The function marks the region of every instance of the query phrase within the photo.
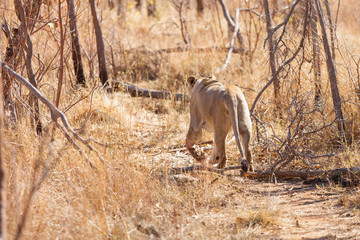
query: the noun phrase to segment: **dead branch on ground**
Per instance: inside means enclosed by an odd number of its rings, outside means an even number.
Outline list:
[[[250,178],[258,179],[271,177],[282,178],[290,178],[292,179],[297,178],[306,179],[316,177],[326,177],[329,179],[334,179],[337,177],[349,175],[352,176],[353,179],[358,181],[360,177],[360,168],[358,167],[353,167],[351,168],[341,168],[326,170],[310,171],[312,170],[298,170],[276,171],[275,172],[269,171],[262,171],[250,172],[244,173],[244,175]]]
[[[185,52],[204,53],[216,51],[217,52],[228,52],[229,48],[226,47],[212,46],[213,47],[195,48],[182,47],[166,48],[155,50],[140,49],[144,47],[138,48],[134,48],[122,51],[125,53],[132,53],[149,54],[170,53],[180,53]],[[236,54],[243,53],[243,50],[239,48],[233,48],[233,49],[232,53]]]
[[[155,90],[145,89],[138,87],[134,85],[128,84],[120,81],[116,81],[113,85],[113,87],[115,91],[124,90],[124,91],[129,93],[133,97],[143,97],[159,99],[173,99],[176,101],[189,101],[189,97],[185,94],[177,93],[173,93],[166,91]],[[109,90],[112,91],[112,89]]]
[[[244,167],[240,165],[226,167],[222,169],[198,165],[192,165],[194,166],[175,168],[171,168],[168,170],[168,174],[171,175],[175,175],[192,172],[203,171],[208,171],[220,174],[224,174],[224,172],[232,170],[240,170]]]
[[[240,170],[240,175],[243,176],[254,179],[260,179],[272,177],[276,177],[278,179],[293,179],[300,178],[304,180],[311,178],[318,177],[327,178],[333,180],[337,179],[338,177],[349,176],[355,181],[359,181],[360,177],[360,167],[345,168],[341,168],[326,170],[319,170],[315,171],[307,170],[301,170],[269,171],[257,170],[254,172],[245,172],[241,170],[243,166],[239,165],[231,166],[221,169],[197,165],[193,166],[176,168],[171,168],[167,171],[169,175],[176,175],[195,172],[204,171],[215,172],[213,173],[223,174],[228,171],[236,170]]]

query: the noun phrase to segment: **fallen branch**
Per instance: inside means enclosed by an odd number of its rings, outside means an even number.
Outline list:
[[[232,166],[221,169],[210,167],[203,166],[199,165],[195,165],[187,167],[173,168],[169,169],[168,174],[171,175],[176,175],[190,172],[203,171],[208,171],[216,173],[222,174],[227,171],[240,169],[240,171],[244,167],[240,165]]]
[[[242,171],[242,166],[240,165],[231,166],[221,169],[203,166],[195,165],[194,166],[175,168],[171,168],[167,171],[169,175],[174,175],[192,172],[201,171],[208,171],[217,173],[222,174],[227,171],[234,170],[240,170],[240,175],[243,176],[255,179],[259,179],[271,177],[282,178],[290,178],[292,179],[297,178],[306,179],[316,177],[326,177],[330,179],[334,179],[340,176],[348,175],[355,179],[355,180],[359,181],[360,177],[360,167],[345,168],[341,168],[329,170],[309,171],[311,170],[297,170],[275,171],[276,172],[258,170],[254,172],[246,172]]]
[[[143,97],[161,99],[173,99],[177,101],[189,101],[187,94],[173,93],[165,91],[154,90],[146,89],[141,88],[134,85],[128,84],[120,81],[116,81],[114,84],[113,88],[116,90],[123,90],[129,93],[133,97]]]
[[[197,53],[210,52],[216,51],[217,52],[228,52],[229,48],[225,47],[213,46],[214,47],[194,48],[188,48],[190,47],[181,48],[183,47],[167,48],[155,50],[148,50],[144,49],[134,48],[127,50],[122,51],[127,54],[132,53],[137,53],[150,55],[149,54],[171,53],[173,53],[185,52],[189,51]],[[243,53],[247,52],[243,50],[245,49],[238,48],[234,48],[232,52],[235,54]]]
[[[342,168],[327,170],[312,171],[308,170],[302,170],[304,171],[298,170],[276,171],[275,172],[269,171],[260,171],[250,172],[244,173],[244,175],[250,178],[258,179],[271,177],[282,178],[292,178],[290,179],[297,178],[306,179],[316,177],[326,177],[330,179],[335,179],[336,177],[343,176],[347,174],[351,175],[351,176],[357,180],[359,180],[360,178],[360,168],[358,167],[353,167],[351,168]]]
[[[62,130],[69,142],[74,145],[75,148],[85,157],[89,164],[92,168],[96,169],[95,165],[92,162],[88,157],[85,152],[81,149],[70,135],[69,132],[71,133],[74,138],[80,141],[92,151],[95,151],[103,164],[104,161],[100,153],[94,148],[89,144],[89,140],[84,139],[76,133],[70,125],[65,115],[49,100],[37,89],[29,82],[25,78],[18,74],[12,69],[3,62],[1,62],[1,66],[3,70],[13,77],[27,88],[32,94],[46,105],[49,109],[51,113],[51,118],[59,129]],[[58,121],[57,121],[59,117],[64,126],[60,125]]]

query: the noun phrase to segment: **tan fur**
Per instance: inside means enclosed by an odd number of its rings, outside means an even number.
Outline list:
[[[202,154],[200,157],[198,153],[194,151],[193,147],[197,142],[201,140],[202,132],[203,127],[206,131],[214,132],[214,146],[210,161],[211,164],[217,164],[218,169],[226,166],[225,140],[228,132],[233,128],[238,148],[240,152],[244,171],[246,171],[250,162],[250,170],[253,171],[251,150],[250,146],[251,134],[251,124],[250,115],[247,103],[241,90],[236,85],[224,85],[212,78],[196,79],[193,77],[188,77],[188,90],[190,98],[190,124],[186,140],[186,144],[187,148],[193,157],[200,161],[206,159]],[[242,140],[242,145],[240,139],[240,135]]]

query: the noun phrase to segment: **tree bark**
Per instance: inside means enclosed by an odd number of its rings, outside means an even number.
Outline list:
[[[58,0],[58,14],[59,20],[60,38],[60,56],[59,63],[60,61],[59,70],[59,74],[58,85],[55,102],[56,107],[58,107],[60,102],[61,91],[63,82],[63,77],[64,55],[64,41],[63,26],[62,19],[61,4],[62,0]]]
[[[142,0],[135,0],[135,5],[136,9],[141,10],[142,4]]]
[[[198,16],[202,16],[204,12],[204,0],[196,0],[196,4],[197,14]]]
[[[344,118],[343,116],[341,104],[341,99],[340,94],[338,89],[337,78],[334,63],[332,58],[328,40],[327,35],[324,19],[323,11],[319,0],[315,0],[318,13],[319,20],[322,31],[323,41],[323,46],[325,51],[327,67],[329,78],[330,83],[334,109],[336,116],[338,126],[338,130],[340,138],[344,138],[345,130]]]
[[[125,1],[127,0],[118,0],[117,13],[119,17],[120,15],[121,23],[121,24],[125,25],[126,14],[125,13],[126,3]]]
[[[276,75],[277,70],[276,69],[276,64],[274,46],[272,33],[273,29],[273,23],[272,21],[268,3],[268,0],[263,0],[265,14],[266,16],[266,22],[268,38],[269,42],[268,43],[269,48],[270,64],[271,74],[272,78],[274,78],[273,82],[274,88],[274,98],[275,106],[278,108],[280,105],[280,83],[278,78]]]
[[[93,21],[95,32],[96,37],[97,49],[99,65],[100,78],[101,82],[103,85],[107,84],[108,79],[108,75],[106,67],[105,49],[104,42],[103,40],[101,27],[99,22],[98,17],[96,6],[94,0],[89,0],[89,4],[90,4]]]
[[[114,0],[108,0],[108,4],[110,9],[113,9],[115,7]]]
[[[72,47],[72,56],[74,67],[75,74],[77,79],[76,83],[79,85],[85,86],[86,84],[82,61],[80,47],[79,39],[79,35],[77,26],[77,22],[75,5],[74,0],[67,0],[68,12],[69,18],[70,32]]]
[[[326,8],[328,18],[330,33],[331,44],[332,56],[334,62],[335,60],[335,26],[334,26],[331,14],[331,12],[328,0],[324,0],[324,1]]]
[[[156,0],[148,0],[147,5],[147,15],[150,17],[155,17],[156,15]]]
[[[5,14],[4,17],[4,22],[2,27],[4,31],[6,37],[8,41],[4,58],[3,58],[8,65],[14,69],[16,69],[17,65],[19,62],[22,47],[20,35],[18,28],[13,28],[11,33]],[[2,73],[3,95],[6,109],[9,109],[10,113],[10,118],[11,122],[16,123],[18,119],[16,108],[15,98],[13,95],[13,91],[11,87],[12,85],[12,78],[2,70],[1,73]]]
[[[314,6],[313,7],[314,0],[311,0],[309,4],[310,4],[310,10],[311,14],[310,19],[310,26],[311,36],[313,51],[312,57],[313,57],[312,61],[312,65],[314,73],[315,93],[315,104],[319,104],[319,103],[321,96],[321,73],[320,56],[319,39],[317,27],[317,17]]]
[[[31,23],[26,19],[24,9],[21,0],[14,0],[15,9],[21,23],[20,30],[20,35],[23,40],[24,38],[26,43],[25,46],[25,62],[27,74],[30,82],[37,89],[37,84],[35,76],[32,65],[32,61],[33,49],[28,26],[27,23]],[[33,124],[36,128],[36,132],[41,135],[42,131],[42,125],[39,118],[40,114],[39,113],[39,103],[37,98],[30,92],[30,101],[29,99],[30,106],[34,109],[33,120],[34,118]],[[32,17],[29,14],[27,17],[29,19]]]
[[[4,124],[3,120],[4,118],[4,108],[3,103],[4,105],[3,96],[3,85],[4,84],[0,83],[0,100],[1,98],[0,105],[0,239],[7,239],[6,236],[5,232],[6,228],[5,213],[5,206],[6,192],[4,189],[5,184],[4,183],[5,167],[5,163],[3,154],[4,144],[4,138],[3,134]],[[4,73],[2,70],[2,75],[1,77],[3,81],[4,79]],[[1,40],[1,34],[0,37],[0,49],[2,49],[1,46],[2,41]]]

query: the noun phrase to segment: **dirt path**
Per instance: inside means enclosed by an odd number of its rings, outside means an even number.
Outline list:
[[[272,238],[279,239],[360,239],[360,214],[340,206],[339,205],[339,200],[343,195],[344,189],[332,189],[328,187],[318,187],[315,185],[305,185],[301,182],[284,182],[276,184],[247,180],[249,188],[246,192],[249,198],[257,199],[260,201],[250,201],[249,204],[258,205],[263,201],[272,200],[279,210],[279,216],[278,223],[273,226],[262,229],[261,236],[266,239]],[[268,198],[255,198],[258,196],[268,196]]]

